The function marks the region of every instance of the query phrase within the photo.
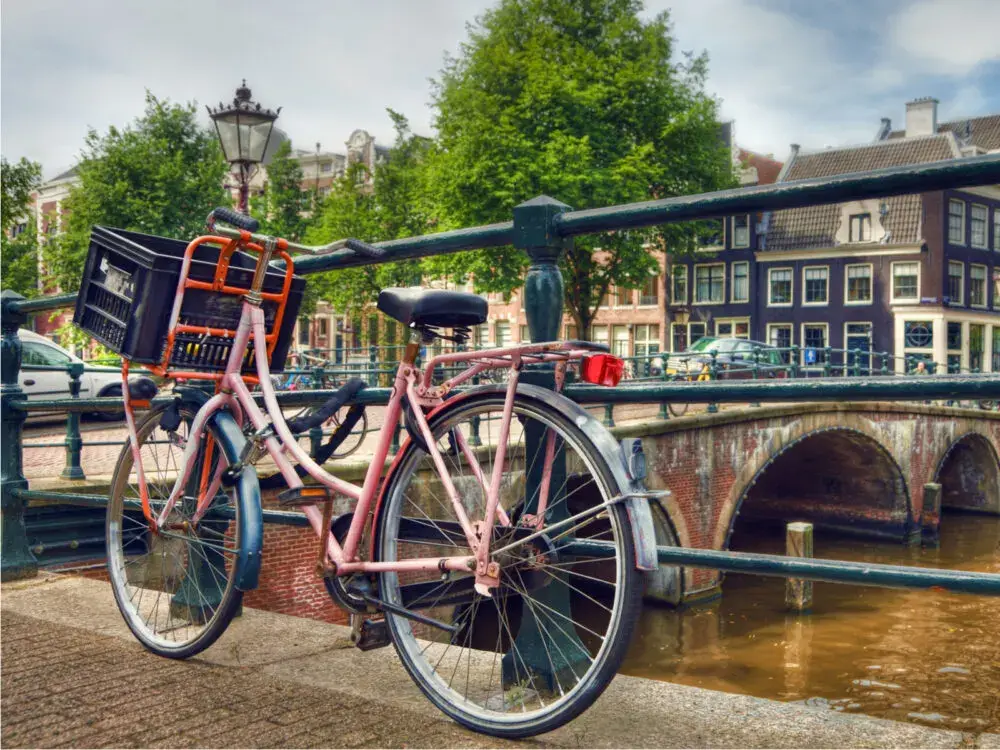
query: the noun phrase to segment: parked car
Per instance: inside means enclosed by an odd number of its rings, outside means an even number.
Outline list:
[[[782,378],[788,376],[781,350],[762,342],[736,338],[701,337],[684,352],[670,355],[667,364],[667,375],[693,379],[711,370],[714,356],[715,377],[719,379],[750,379],[754,377],[754,364],[758,378]]]
[[[30,401],[70,398],[70,376],[65,367],[71,363],[83,363],[83,361],[49,339],[29,330],[22,329],[17,332],[22,345],[22,362],[19,385]],[[121,396],[121,369],[116,367],[87,365],[81,377],[80,397]],[[107,415],[112,419],[118,419],[121,415]],[[49,369],[57,366],[64,369]]]

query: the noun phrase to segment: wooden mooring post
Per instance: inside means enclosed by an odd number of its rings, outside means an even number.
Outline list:
[[[786,525],[786,555],[793,557],[813,558],[813,524],[805,522],[793,522]],[[796,612],[806,612],[811,608],[813,595],[813,581],[788,577],[786,581],[786,594],[785,598],[787,609]]]

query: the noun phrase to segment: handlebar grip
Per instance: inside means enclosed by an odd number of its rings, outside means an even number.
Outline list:
[[[385,257],[386,251],[382,249],[355,239],[347,239],[344,246],[360,255],[374,259],[379,259]]]
[[[227,208],[219,207],[213,210],[209,216],[210,220],[215,221],[221,221],[237,228],[251,232],[256,232],[259,228],[259,221],[249,216]]]

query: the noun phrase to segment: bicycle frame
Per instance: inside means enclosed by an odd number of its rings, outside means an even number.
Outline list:
[[[450,570],[475,572],[477,589],[484,593],[498,581],[495,565],[488,562],[492,534],[482,532],[498,523],[509,527],[512,521],[498,499],[520,369],[525,364],[555,362],[556,386],[561,387],[567,364],[593,351],[587,348],[559,342],[442,355],[432,358],[421,373],[414,365],[417,347],[412,341],[397,370],[387,410],[363,484],[358,486],[324,471],[299,444],[283,417],[269,374],[269,347],[254,346],[256,377],[263,395],[265,410],[261,411],[240,372],[250,341],[268,341],[263,310],[245,299],[225,373],[217,378],[217,391],[195,414],[179,471],[169,498],[157,514],[153,514],[143,473],[127,384],[127,366],[123,370],[127,422],[138,475],[143,512],[154,533],[167,526],[167,519],[191,477],[209,418],[220,409],[229,408],[241,426],[247,418],[256,432],[250,439],[261,442],[291,489],[304,487],[292,463],[297,461],[313,479],[332,491],[357,501],[343,546],[326,530],[329,520],[315,503],[302,508],[319,539],[327,539],[326,556],[337,575],[414,570]],[[360,560],[357,554],[398,420],[404,395],[408,398],[415,420],[469,545],[469,554],[440,558],[418,558],[388,563]],[[492,475],[487,477],[463,435],[456,433],[457,443],[488,498],[484,519],[470,519],[447,470],[429,426],[429,419],[445,404],[452,389],[487,369],[513,369],[507,386]],[[210,476],[212,442],[208,444],[199,484],[197,507],[191,523],[196,524],[208,510],[222,482],[224,463],[220,460],[214,475]],[[554,435],[549,433],[536,513],[523,521],[538,527],[546,512],[554,451]],[[438,365],[468,364],[466,368],[440,385],[433,385],[433,372]]]

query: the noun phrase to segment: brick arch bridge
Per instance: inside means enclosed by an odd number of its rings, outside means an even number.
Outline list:
[[[671,489],[662,517],[661,539],[692,547],[727,549],[736,518],[742,514],[757,520],[809,520],[819,527],[910,542],[936,537],[940,521],[940,505],[1000,515],[1000,413],[903,403],[811,403],[769,406],[648,423],[615,430],[621,436],[641,437],[647,457],[649,487]],[[690,600],[717,593],[722,577],[715,571],[684,569],[679,580],[666,585],[666,601]],[[941,484],[940,503],[925,486],[932,483]]]

